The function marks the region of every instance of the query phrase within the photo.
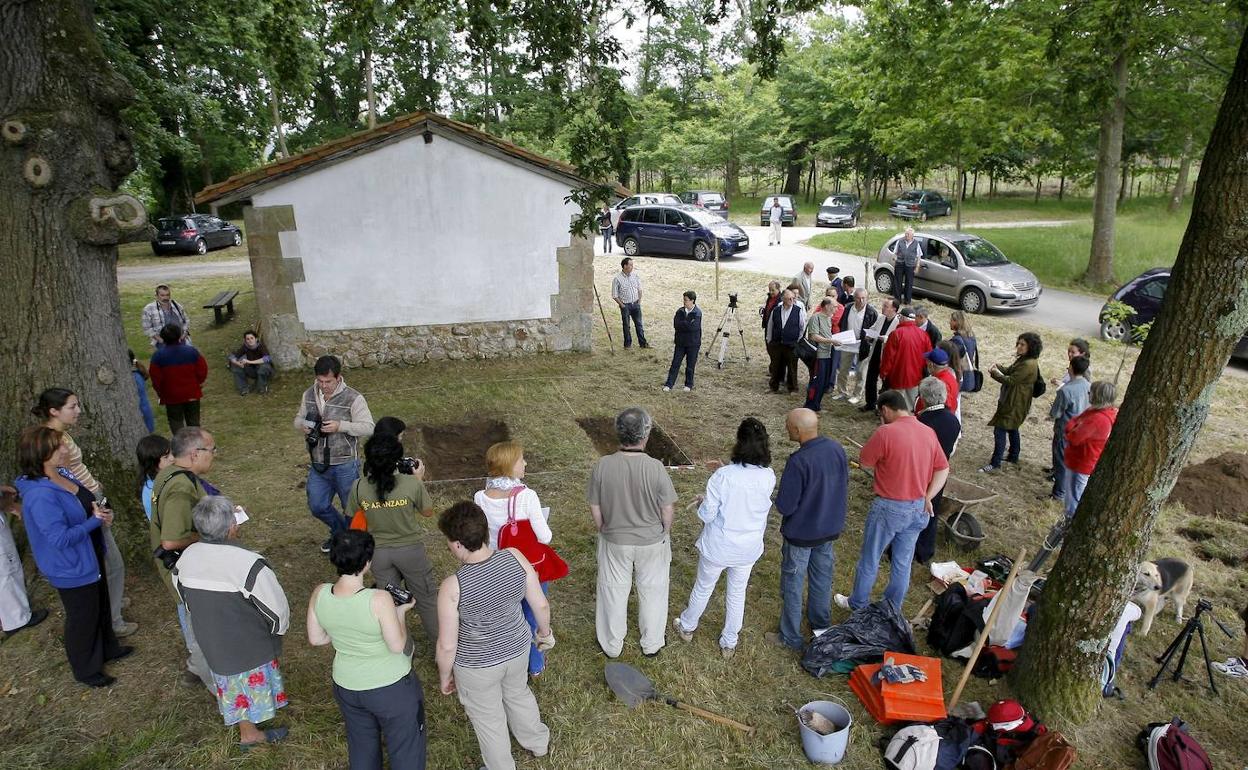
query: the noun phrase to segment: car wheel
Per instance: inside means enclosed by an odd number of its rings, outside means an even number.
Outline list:
[[[849,223],[849,228],[853,228],[857,227],[858,223],[858,219],[856,215],[852,217]]]
[[[163,256],[165,252],[158,247],[153,245],[152,250],[153,255],[158,256]]]
[[[1106,341],[1125,342],[1129,341],[1131,335],[1130,326],[1124,322],[1106,320],[1101,322],[1100,329],[1101,338]]]
[[[699,240],[694,243],[692,255],[697,261],[704,262],[710,259],[711,255],[711,251],[710,248],[705,241]]]
[[[202,238],[198,238],[195,243],[195,252],[200,255],[206,254],[207,250],[206,241]]]
[[[949,216],[951,213],[951,207],[947,205],[944,211],[944,216]]]
[[[639,248],[637,240],[631,236],[624,239],[623,246],[625,255],[631,257],[637,256],[639,252]]]
[[[769,224],[768,220],[764,220],[760,219],[760,226],[765,227],[767,227]]]
[[[240,246],[242,242],[241,233],[236,231],[233,235],[233,244],[235,247]]]
[[[928,217],[926,211],[919,213],[918,220],[921,222],[926,222]]]
[[[882,294],[891,296],[893,291],[893,274],[886,270],[878,270],[875,275],[875,280],[877,291]]]
[[[959,298],[960,307],[966,312],[976,314],[984,312],[986,305],[986,299],[982,291],[976,288],[972,287],[963,291]]]

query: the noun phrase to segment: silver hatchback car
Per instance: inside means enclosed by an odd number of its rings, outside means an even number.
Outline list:
[[[990,309],[1024,308],[1037,305],[1043,288],[1033,273],[1024,267],[1010,262],[996,246],[979,236],[960,232],[916,233],[915,238],[921,245],[922,255],[914,277],[914,293],[956,303],[965,312],[980,313]],[[891,295],[895,285],[893,248],[904,235],[896,235],[880,249],[873,270],[877,291]]]

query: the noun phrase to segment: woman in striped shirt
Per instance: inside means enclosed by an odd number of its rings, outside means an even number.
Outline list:
[[[547,753],[551,733],[541,719],[536,700],[527,683],[528,651],[534,636],[522,614],[521,602],[526,599],[536,619],[536,639],[539,649],[546,651],[556,644],[550,626],[549,604],[532,567],[516,549],[495,550],[489,546],[489,526],[484,512],[474,502],[464,501],[453,506],[439,516],[439,527],[448,540],[448,548],[463,566],[441,584],[438,600],[439,634],[436,656],[442,694],[457,692],[476,734],[487,770],[514,770],[508,728],[523,748],[540,757]]]

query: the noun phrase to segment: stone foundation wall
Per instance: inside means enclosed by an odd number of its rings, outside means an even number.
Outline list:
[[[303,280],[303,265],[299,255],[283,255],[280,232],[298,228],[291,206],[245,208],[249,256],[261,322],[261,333],[278,369],[311,367],[317,357],[327,354],[338,356],[346,367],[366,367],[390,365],[413,365],[428,361],[510,357],[542,352],[590,351],[593,316],[593,254],[591,241],[584,237],[572,238],[569,246],[556,249],[560,291],[551,298],[552,317],[540,319],[326,331],[309,331],[299,318],[293,285]]]

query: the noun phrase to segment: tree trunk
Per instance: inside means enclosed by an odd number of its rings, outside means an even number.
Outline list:
[[[374,67],[371,46],[366,46],[364,50],[364,57],[367,101],[368,121],[368,129],[376,128],[376,97],[374,83]]]
[[[0,380],[0,430],[9,451],[0,452],[0,478],[10,480],[16,475],[13,447],[17,433],[32,422],[29,410],[40,390],[52,386],[71,388],[86,406],[75,435],[88,465],[107,490],[118,512],[115,531],[132,564],[150,564],[146,542],[147,525],[133,493],[135,444],[144,434],[122,326],[116,269],[117,242],[150,238],[151,231],[141,202],[115,190],[136,166],[131,143],[119,113],[134,97],[131,88],[111,67],[96,38],[91,0],[48,0],[44,2],[0,2],[0,135],[0,158],[0,270],[11,312],[0,340],[0,360],[15,368]]]
[[[1116,205],[1126,109],[1126,92],[1128,76],[1128,53],[1124,47],[1113,62],[1112,73],[1115,89],[1114,95],[1102,114],[1098,146],[1093,207],[1093,232],[1088,266],[1081,280],[1093,286],[1109,283],[1113,277],[1113,259],[1115,232]]]
[[[289,157],[289,152],[283,123],[280,114],[280,99],[276,84],[270,80],[270,89],[271,111],[277,139],[279,152],[283,158]]]
[[[1032,621],[1012,679],[1019,699],[1044,718],[1083,723],[1100,704],[1099,681],[1107,639],[1133,587],[1137,563],[1145,556],[1159,506],[1165,501],[1207,416],[1214,387],[1248,321],[1248,261],[1242,249],[1244,222],[1248,220],[1248,38],[1246,34],[1201,166],[1194,196],[1193,213],[1177,256],[1169,294],[1144,345],[1110,440],[1091,478]],[[1191,314],[1190,308],[1216,308],[1216,312]]]
[[[1118,186],[1117,204],[1121,204],[1125,200],[1127,192],[1130,188],[1129,177],[1130,164],[1124,161],[1121,165],[1119,188]]]
[[[804,164],[803,159],[806,153],[806,144],[798,143],[789,148],[787,156],[786,176],[782,192],[795,196],[800,195],[801,178]]]
[[[863,170],[861,190],[862,206],[864,210],[872,199],[872,188],[873,180],[872,173],[873,167],[869,160]]]
[[[1042,185],[1042,175],[1038,172],[1035,185],[1034,202],[1039,203],[1041,195]]]
[[[725,171],[725,195],[731,199],[740,196],[739,167],[739,159],[736,152],[735,145],[730,144],[729,153],[726,164]]]
[[[978,170],[973,173],[971,196],[973,199],[977,197],[977,189],[979,176],[979,172]]]
[[[1066,177],[1066,164],[1063,162],[1059,184],[1058,198],[1059,202],[1064,200],[1064,192]]]
[[[1191,154],[1193,142],[1192,135],[1188,134],[1185,141],[1180,160],[1178,175],[1167,206],[1167,211],[1172,214],[1177,213],[1181,206],[1184,198],[1191,166]]]
[[[963,222],[963,211],[966,189],[966,172],[964,167],[959,166],[957,175],[958,183],[958,188],[955,196],[956,210],[956,222],[955,229],[961,231]]]

